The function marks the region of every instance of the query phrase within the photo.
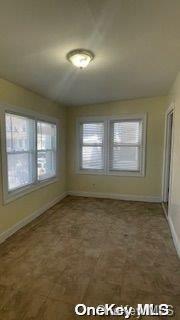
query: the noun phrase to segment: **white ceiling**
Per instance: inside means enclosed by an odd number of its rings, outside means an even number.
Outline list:
[[[7,0],[0,3],[0,76],[67,105],[73,105],[86,104],[139,97],[145,97],[168,94],[167,93],[180,67],[180,0],[37,0]],[[83,48],[93,50],[96,59],[84,70],[79,70],[72,66],[66,59],[66,53],[75,48]]]

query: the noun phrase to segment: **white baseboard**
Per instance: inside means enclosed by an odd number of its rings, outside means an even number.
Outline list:
[[[177,235],[175,230],[174,225],[171,218],[169,217],[167,217],[167,218],[171,232],[175,248],[176,248],[177,253],[180,259],[180,242]]]
[[[42,214],[57,203],[67,196],[67,194],[68,193],[64,192],[53,200],[49,202],[39,209],[35,211],[35,212],[28,216],[23,219],[13,226],[2,233],[0,235],[0,243],[4,242],[5,240],[16,232],[23,227],[29,223]]]
[[[161,201],[161,197],[155,196],[141,196],[135,195],[119,194],[97,193],[93,192],[73,191],[67,191],[69,192],[65,192],[33,213],[2,233],[0,235],[0,243],[4,242],[5,240],[16,232],[42,214],[57,203],[63,199],[68,195],[76,196],[91,197],[102,198],[132,201],[154,202],[160,203]],[[169,225],[172,235],[174,243],[178,255],[180,258],[180,243],[179,241],[172,222],[171,218],[166,216],[168,221]]]
[[[163,201],[162,203],[162,207],[166,218],[168,221],[168,214],[167,209]]]
[[[161,201],[162,201],[160,196],[143,196],[126,194],[122,194],[106,193],[93,192],[75,191],[68,191],[68,195],[77,196],[89,197],[113,199],[122,200],[133,201],[152,202],[161,203]]]

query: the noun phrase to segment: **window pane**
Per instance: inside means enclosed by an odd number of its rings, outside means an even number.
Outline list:
[[[6,114],[6,146],[7,152],[19,152],[31,150],[33,149],[34,139],[34,129],[33,131],[34,125],[34,120],[24,117],[16,115],[10,114]]]
[[[38,180],[42,180],[47,179],[56,175],[56,160],[55,162],[56,157],[56,153],[53,151],[39,151],[38,154],[37,164]]]
[[[33,182],[33,178],[32,161],[32,154],[28,153],[23,154],[23,153],[19,154],[8,154],[8,187],[9,191],[18,188],[22,187]]]
[[[104,135],[104,123],[85,123],[80,126],[82,126],[81,129],[82,140],[83,144],[101,144],[103,143]]]
[[[55,149],[56,149],[56,125],[49,123],[37,121],[37,146],[38,150]]]
[[[114,122],[113,131],[114,143],[119,144],[124,144],[122,143],[129,144],[140,143],[141,129],[141,125],[140,121],[122,121],[118,122]]]
[[[112,158],[110,161],[111,163],[111,169],[114,170],[134,171],[138,171],[139,169],[139,147],[130,147],[123,146],[119,147],[113,147]]]
[[[83,146],[82,149],[82,163],[81,165],[82,169],[97,169],[102,170],[104,166],[103,155],[103,148],[99,146]]]

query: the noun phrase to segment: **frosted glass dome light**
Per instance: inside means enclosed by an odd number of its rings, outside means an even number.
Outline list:
[[[67,55],[67,59],[75,66],[82,69],[87,67],[90,62],[94,59],[94,54],[90,51],[82,49],[75,49],[77,50],[70,51]]]

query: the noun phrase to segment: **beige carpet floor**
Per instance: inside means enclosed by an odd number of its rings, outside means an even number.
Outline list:
[[[176,314],[172,319],[180,319],[180,263],[175,250],[169,229],[160,204],[76,197],[69,196],[30,224],[15,234],[0,246],[0,320],[54,320],[89,319],[94,317],[83,316],[79,317],[74,315],[74,308],[76,304],[81,303],[94,306],[107,303],[111,304],[136,306],[137,303],[150,303],[157,304],[166,303],[174,306]],[[149,319],[160,319],[160,317],[143,317]],[[110,319],[110,317],[101,317],[101,319]],[[113,317],[113,319],[122,319],[122,317]],[[161,317],[166,319],[171,317]]]

